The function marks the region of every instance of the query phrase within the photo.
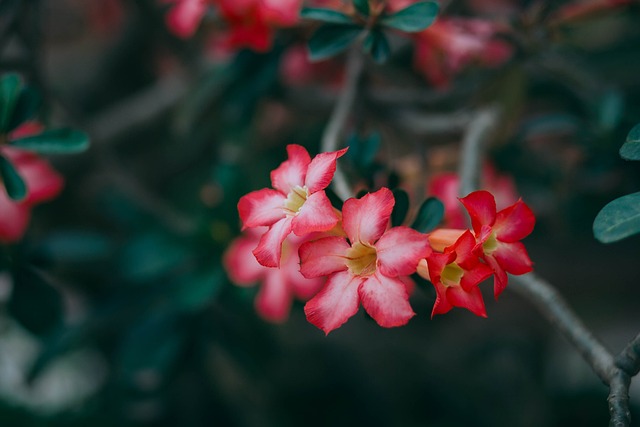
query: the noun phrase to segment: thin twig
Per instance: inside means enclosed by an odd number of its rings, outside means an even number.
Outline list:
[[[359,81],[362,74],[364,63],[364,56],[357,45],[355,48],[351,50],[348,57],[346,83],[334,108],[323,135],[321,145],[321,151],[326,152],[336,151],[339,147],[341,134],[344,129],[355,100]],[[336,170],[333,181],[333,188],[336,194],[344,200],[352,196],[352,192],[350,187],[342,170],[338,167]]]
[[[630,376],[636,376],[640,371],[640,334],[638,334],[616,358],[616,366],[623,370],[624,372]]]

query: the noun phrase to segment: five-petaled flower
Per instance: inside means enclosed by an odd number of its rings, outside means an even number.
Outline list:
[[[268,225],[269,230],[263,235],[253,252],[259,263],[267,267],[276,267],[280,265],[282,242],[292,232],[300,237],[310,233],[330,230],[338,223],[339,217],[324,191],[332,179],[336,169],[336,160],[346,152],[346,148],[335,152],[321,153],[311,159],[306,149],[299,145],[292,144],[287,146],[288,160],[271,172],[272,189],[266,188],[252,192],[242,197],[238,203],[238,210],[244,229]]]
[[[309,321],[327,334],[340,326],[356,313],[361,302],[366,311],[380,326],[391,327],[404,325],[415,315],[409,303],[407,290],[402,278],[415,272],[420,259],[424,258],[429,249],[425,235],[407,227],[395,227],[387,229],[395,201],[390,189],[382,188],[376,192],[367,194],[360,199],[349,199],[344,203],[342,224],[348,240],[339,236],[327,237],[305,243],[300,248],[301,272],[306,278],[329,276],[325,287],[305,305],[305,312]]]
[[[507,273],[521,275],[532,271],[532,264],[525,247],[520,241],[532,232],[535,224],[535,216],[529,207],[521,200],[504,209],[497,211],[495,199],[492,194],[486,191],[476,191],[460,199],[469,213],[476,240],[476,247],[484,261],[492,268],[495,274],[494,285],[494,294],[496,299],[506,287],[508,279]]]
[[[266,320],[276,323],[284,322],[288,317],[292,303],[294,298],[299,300],[306,301],[318,292],[320,288],[324,283],[324,278],[317,278],[307,279],[300,273],[299,264],[298,248],[306,239],[291,235],[283,242],[283,252],[281,268],[273,268],[265,267],[259,264],[252,253],[252,249],[256,246],[265,227],[255,229],[251,229],[231,243],[224,256],[224,266],[232,282],[239,286],[252,286],[260,283],[260,289],[255,300],[255,305],[257,313]]]

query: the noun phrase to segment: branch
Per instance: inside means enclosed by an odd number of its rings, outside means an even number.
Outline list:
[[[321,151],[326,152],[335,151],[339,148],[340,136],[345,126],[354,103],[360,78],[362,74],[364,63],[364,57],[358,46],[351,50],[348,57],[346,83],[335,106],[323,135],[321,145]],[[352,196],[351,189],[342,170],[337,166],[333,181],[333,189],[340,198],[344,200]]]
[[[630,376],[636,376],[640,371],[640,334],[638,334],[617,357],[615,362],[617,366]]]

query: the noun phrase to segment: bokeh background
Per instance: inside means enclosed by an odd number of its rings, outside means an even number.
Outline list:
[[[406,327],[385,330],[361,313],[327,337],[304,318],[302,301],[294,303],[288,321],[276,325],[259,318],[252,305],[258,288],[240,288],[230,282],[222,264],[222,255],[239,232],[236,202],[245,193],[269,185],[269,172],[286,158],[285,145],[297,142],[317,154],[322,133],[345,78],[343,56],[312,65],[305,61],[304,45],[315,25],[308,21],[279,31],[268,52],[222,49],[216,37],[225,31],[225,23],[211,11],[192,38],[174,36],[165,22],[168,4],[146,0],[1,0],[0,5],[0,69],[18,72],[43,94],[42,122],[74,126],[91,135],[91,149],[79,155],[48,157],[67,182],[59,198],[36,207],[25,237],[2,246],[0,282],[0,422],[7,426],[353,426],[602,426],[608,424],[607,389],[574,350],[522,296],[506,291],[497,302],[486,292],[488,320],[461,309],[429,319],[435,295],[427,282],[419,284],[411,300],[416,316]],[[459,0],[446,5],[446,15],[506,22],[513,31],[497,38],[509,48],[505,59],[493,65],[474,57],[439,81],[416,65],[417,39],[392,35],[393,56],[383,65],[369,62],[343,144],[380,145],[376,152],[344,158],[344,166],[357,189],[386,185],[406,188],[415,207],[428,195],[428,181],[439,173],[456,171],[463,127],[446,121],[487,105],[497,105],[505,111],[488,147],[488,158],[499,175],[508,176],[537,216],[536,230],[525,242],[538,274],[556,286],[599,338],[617,354],[639,331],[638,236],[605,246],[592,235],[592,221],[606,202],[640,189],[640,164],[621,160],[617,151],[640,116],[640,7],[635,2],[593,2],[607,6],[557,24],[562,7],[586,2]],[[632,415],[640,420],[640,389],[636,380],[631,389]]]

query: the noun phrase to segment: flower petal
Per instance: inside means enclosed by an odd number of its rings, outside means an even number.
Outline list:
[[[176,35],[182,38],[189,38],[195,33],[206,11],[207,5],[203,0],[182,0],[175,5],[166,15],[166,22],[169,29]]]
[[[478,286],[482,282],[490,277],[493,273],[493,269],[488,265],[480,262],[476,262],[478,263],[472,268],[468,270],[465,270],[463,276],[460,281],[461,286],[465,291],[469,291]]]
[[[284,161],[279,167],[271,172],[272,187],[287,195],[294,187],[298,186],[302,187],[304,185],[307,169],[311,161],[309,154],[305,148],[296,144],[291,144],[287,146],[288,160]]]
[[[387,188],[384,187],[376,192],[367,194],[360,199],[351,198],[346,201],[343,206],[343,227],[352,244],[358,242],[373,244],[382,236],[388,225],[395,201],[392,192]]]
[[[333,178],[336,168],[337,159],[343,155],[347,150],[346,148],[335,152],[331,152],[321,153],[314,157],[308,167],[305,184],[311,194],[324,189],[328,186]]]
[[[237,285],[244,286],[254,285],[262,278],[266,270],[265,267],[259,264],[252,252],[259,242],[258,236],[252,235],[244,235],[233,241],[226,251],[223,257],[223,263],[226,271],[231,281]]]
[[[339,327],[343,324],[358,311],[359,302],[358,289],[362,280],[361,278],[352,276],[349,272],[339,272],[330,276],[324,288],[314,297],[305,304],[304,310],[308,321],[317,327],[323,330],[326,334]]]
[[[460,287],[451,287],[447,289],[447,299],[453,306],[465,308],[469,310],[473,313],[481,317],[487,317],[486,310],[482,295],[480,290],[478,287],[474,287],[467,291]]]
[[[253,253],[260,264],[266,267],[279,267],[282,251],[282,244],[285,239],[291,232],[291,218],[283,218],[271,226],[271,228],[262,236],[258,245]]]
[[[485,256],[484,258],[495,274],[494,279],[494,296],[496,300],[507,286],[508,282],[508,277],[506,271],[504,270],[493,256]]]
[[[299,236],[315,232],[326,231],[331,229],[338,223],[339,219],[329,199],[324,191],[320,191],[310,195],[299,210],[296,216],[293,217],[292,224],[292,229],[295,234]]]
[[[504,209],[497,213],[496,220],[493,229],[496,234],[497,239],[503,242],[515,242],[521,240],[530,234],[533,230],[535,223],[535,216],[529,207],[519,199],[515,204]]]
[[[449,301],[447,297],[447,288],[439,281],[431,281],[436,291],[436,299],[432,310],[431,319],[437,314],[444,314],[451,310],[453,306]]]
[[[493,195],[487,191],[482,190],[473,192],[460,200],[467,210],[470,216],[473,229],[477,235],[480,231],[482,225],[493,225],[496,219],[496,204]]]
[[[26,231],[28,226],[31,215],[31,207],[27,204],[23,202],[17,203],[9,198],[4,189],[0,189],[0,219],[0,242],[5,243],[10,243],[20,240]]]
[[[389,277],[376,273],[363,282],[358,291],[363,306],[369,315],[382,327],[393,327],[405,325],[415,315],[409,303],[407,290],[405,284],[398,279]]]
[[[282,208],[286,198],[283,194],[275,190],[265,188],[260,190],[254,191],[241,197],[237,205],[240,218],[243,224],[242,229],[245,229],[260,226],[269,226],[286,216]]]
[[[427,254],[429,245],[428,238],[426,235],[407,227],[400,226],[392,228],[385,232],[376,244],[378,267],[380,272],[384,275],[389,277],[404,276],[409,275],[414,273],[420,259],[425,258]]]
[[[316,241],[306,242],[301,245],[299,250],[300,260],[300,271],[304,277],[310,278],[328,275],[335,272],[347,270],[345,259],[345,253],[350,247],[346,240],[342,237],[335,236],[323,238]]]
[[[256,310],[261,317],[268,321],[276,323],[282,323],[288,318],[292,302],[292,295],[287,282],[283,276],[281,269],[269,269],[257,295],[255,301]]]
[[[525,247],[521,242],[507,243],[499,242],[496,250],[492,254],[500,266],[507,272],[516,275],[521,275],[532,271],[532,262],[529,257]]]

